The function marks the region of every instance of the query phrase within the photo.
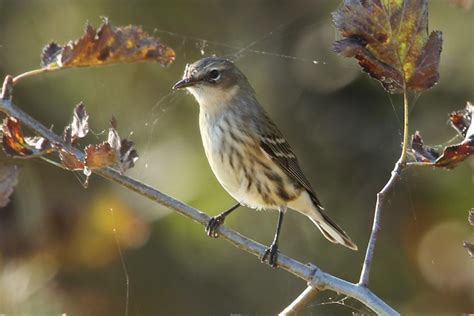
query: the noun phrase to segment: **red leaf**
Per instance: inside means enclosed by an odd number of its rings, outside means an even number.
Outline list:
[[[454,145],[446,146],[441,153],[430,147],[425,146],[419,132],[417,132],[412,137],[411,151],[409,152],[414,156],[415,161],[424,163],[438,167],[452,168],[469,157],[474,154],[474,124],[471,123],[474,121],[474,107],[468,101],[466,109],[454,112],[450,114],[450,123],[459,133],[465,137],[462,142]]]
[[[2,137],[2,147],[6,154],[16,158],[33,158],[37,156],[45,154],[53,150],[52,149],[49,142],[43,138],[39,137],[25,137],[22,131],[20,122],[15,117],[7,117],[3,122],[1,128],[3,136]]]
[[[391,93],[401,93],[405,87],[417,91],[423,91],[433,86],[439,79],[438,71],[442,44],[442,32],[432,32],[428,37],[428,0],[409,0],[399,1],[377,0],[345,0],[343,5],[333,13],[334,24],[344,38],[334,43],[334,51],[346,57],[355,57],[364,71],[374,78],[380,81],[385,89]]]

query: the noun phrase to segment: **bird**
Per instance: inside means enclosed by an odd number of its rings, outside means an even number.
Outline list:
[[[273,267],[277,267],[278,243],[284,215],[288,208],[307,216],[330,242],[342,245],[357,251],[357,246],[345,232],[328,216],[311,185],[301,170],[296,156],[286,139],[258,101],[254,90],[243,72],[229,59],[214,56],[203,58],[191,64],[186,65],[182,79],[174,85],[173,89],[185,89],[193,95],[199,105],[199,126],[204,150],[212,171],[221,185],[237,202],[233,207],[211,218],[206,228],[207,234],[211,237],[218,237],[217,228],[224,223],[225,218],[241,205],[254,209],[271,209],[280,211],[272,245],[266,248],[261,258],[261,262],[266,262]]]

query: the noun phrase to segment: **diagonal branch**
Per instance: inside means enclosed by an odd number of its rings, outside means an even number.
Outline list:
[[[318,267],[312,264],[304,264],[290,257],[280,254],[277,261],[278,267],[306,281],[311,289],[304,292],[315,292],[315,289],[324,290],[331,290],[358,300],[376,313],[383,315],[399,315],[396,311],[370,291],[367,287],[345,281],[320,270]],[[112,168],[106,168],[93,171],[97,174],[113,181],[137,193],[171,209],[187,217],[204,226],[209,222],[210,218],[208,215],[196,209],[157,190],[150,186],[132,178],[119,173],[120,172]],[[78,158],[82,158],[84,154],[78,149],[72,148],[63,142],[61,138],[25,112],[12,103],[11,100],[0,98],[0,111],[8,115],[16,118],[25,125],[32,129],[36,133],[52,143],[58,143],[75,154]],[[218,231],[220,236],[238,248],[259,257],[261,257],[265,251],[265,246],[242,235],[235,231],[224,226],[219,226]]]

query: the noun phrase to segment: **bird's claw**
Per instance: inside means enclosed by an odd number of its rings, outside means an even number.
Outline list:
[[[209,237],[211,237],[218,238],[219,236],[218,232],[216,231],[218,227],[224,223],[225,216],[217,215],[217,216],[211,217],[205,229],[206,232]]]
[[[278,245],[274,243],[272,243],[272,245],[266,249],[262,257],[261,258],[261,262],[263,263],[266,261],[268,261],[268,263],[272,268],[276,268],[277,266],[277,260],[279,251],[278,250]]]

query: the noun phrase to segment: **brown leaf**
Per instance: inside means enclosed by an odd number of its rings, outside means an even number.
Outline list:
[[[121,143],[120,152],[120,158],[119,169],[122,173],[134,166],[139,157],[137,152],[135,148],[134,149],[134,144],[133,142],[126,139],[122,139]]]
[[[10,197],[14,190],[14,188],[18,181],[19,170],[18,166],[11,164],[0,163],[0,208],[4,207],[10,202]]]
[[[63,166],[67,169],[70,170],[83,170],[84,168],[84,162],[76,157],[75,155],[62,148],[60,148],[59,150],[58,148],[59,157]]]
[[[123,27],[113,27],[109,22],[108,18],[103,18],[103,23],[97,30],[88,24],[83,35],[80,39],[62,46],[52,42],[43,49],[42,58],[42,67],[80,67],[111,64],[116,63],[126,63],[138,61],[151,60],[159,63],[164,66],[168,65],[173,62],[175,58],[175,54],[174,50],[161,43],[159,38],[150,36],[140,27],[131,25]]]
[[[52,148],[49,142],[43,138],[39,137],[25,137],[22,131],[20,122],[15,117],[7,117],[3,122],[1,127],[2,133],[2,147],[6,154],[16,158],[31,158],[51,152]]]
[[[85,157],[85,166],[91,169],[96,169],[105,167],[113,165],[117,161],[118,157],[117,158],[116,152],[110,145],[107,141],[97,145],[88,145],[85,149],[86,156]]]
[[[474,140],[469,140],[471,141],[464,142],[460,144],[446,147],[443,153],[435,162],[435,166],[441,167],[452,168],[456,166],[459,163],[463,161],[471,155],[474,154]]]
[[[391,93],[401,93],[406,81],[406,88],[411,90],[418,91],[426,90],[436,84],[439,79],[438,69],[442,44],[442,32],[432,32],[428,37],[428,5],[426,0],[345,0],[343,6],[333,13],[333,19],[336,27],[344,38],[334,43],[334,51],[346,57],[355,57],[364,71],[374,78],[380,81],[386,90]]]
[[[415,131],[417,132],[412,136],[411,143],[412,153],[415,157],[415,160],[418,162],[430,163],[434,163],[439,156],[439,153],[433,148],[424,145],[421,135],[419,131]]]
[[[110,122],[110,126],[108,136],[108,140],[96,145],[91,144],[86,146],[84,150],[85,154],[83,159],[80,159],[74,154],[57,144],[55,145],[62,163],[64,167],[70,170],[82,170],[87,177],[91,176],[92,170],[112,166],[118,167],[119,171],[123,172],[134,166],[135,161],[139,158],[132,142],[125,139],[121,139],[116,129],[117,125],[117,120],[113,117]],[[85,131],[85,124],[87,115],[84,108],[80,108],[79,104],[76,108],[74,116],[77,122],[73,118],[73,122],[65,131],[63,135],[66,141],[75,139],[74,135],[81,134],[73,131]],[[87,186],[88,178],[83,185]],[[77,129],[73,126],[79,126]]]
[[[468,133],[468,129],[470,128],[472,120],[472,114],[474,111],[474,106],[469,102],[467,102],[466,108],[462,110],[452,112],[449,117],[450,125],[457,130],[461,136],[465,137]],[[474,136],[474,131],[470,131],[469,134]],[[474,129],[474,124],[473,127]]]
[[[88,120],[89,116],[85,109],[85,105],[81,102],[75,106],[73,113],[73,117],[72,121],[64,130],[63,134],[63,138],[67,144],[73,144],[79,139],[84,137],[88,134],[89,130]]]
[[[111,127],[109,128],[108,141],[111,147],[115,152],[118,158],[115,164],[122,173],[134,166],[137,159],[138,161],[138,156],[137,152],[134,147],[134,143],[125,139],[121,139],[116,129],[118,124],[114,116],[110,122]]]
[[[415,161],[424,163],[438,167],[452,168],[469,157],[474,154],[474,124],[470,124],[474,121],[474,107],[468,102],[465,110],[457,111],[450,114],[450,121],[452,126],[465,137],[462,142],[454,145],[446,146],[441,154],[440,152],[430,147],[424,146],[423,141],[419,132],[417,132],[412,137],[411,151],[409,152],[414,156]]]

